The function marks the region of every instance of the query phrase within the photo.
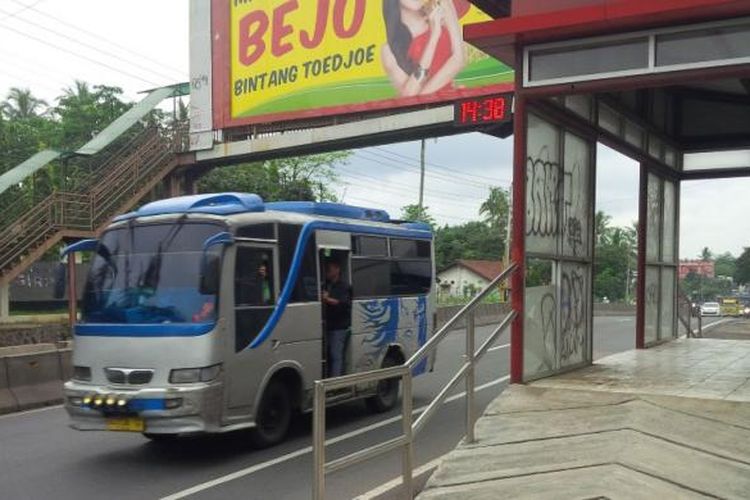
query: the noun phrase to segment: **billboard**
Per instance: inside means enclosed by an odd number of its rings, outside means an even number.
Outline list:
[[[464,0],[212,0],[213,43],[214,128],[225,128],[234,126],[394,108],[434,102],[453,102],[457,99],[509,90],[513,77],[512,69],[463,42],[463,25],[489,20],[488,16]]]

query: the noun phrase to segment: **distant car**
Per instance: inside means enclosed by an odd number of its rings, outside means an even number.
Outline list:
[[[701,305],[701,316],[721,316],[721,311],[720,304],[716,302],[707,302]]]

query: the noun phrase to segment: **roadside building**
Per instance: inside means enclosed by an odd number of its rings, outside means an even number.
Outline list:
[[[502,262],[494,260],[473,260],[461,259],[438,273],[437,277],[438,289],[440,296],[465,297],[474,295],[488,285],[493,279],[499,275],[503,268]]]

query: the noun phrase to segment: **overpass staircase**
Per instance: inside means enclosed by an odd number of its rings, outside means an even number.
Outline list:
[[[178,165],[177,146],[183,137],[181,133],[184,127],[168,127],[152,124],[147,126],[139,125],[129,136],[113,146],[111,152],[103,158],[92,157],[88,162],[90,167],[73,189],[55,191],[29,207],[28,201],[19,197],[6,205],[0,214],[0,285],[9,283],[62,240],[96,237],[114,216],[130,209],[150,192]]]

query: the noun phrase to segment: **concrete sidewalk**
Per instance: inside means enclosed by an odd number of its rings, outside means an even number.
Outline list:
[[[423,500],[467,498],[476,499],[518,498],[750,498],[750,342],[712,339],[684,339],[642,351],[629,351],[604,358],[593,366],[526,385],[511,386],[491,404],[476,426],[477,443],[462,446],[447,455],[418,498]]]

